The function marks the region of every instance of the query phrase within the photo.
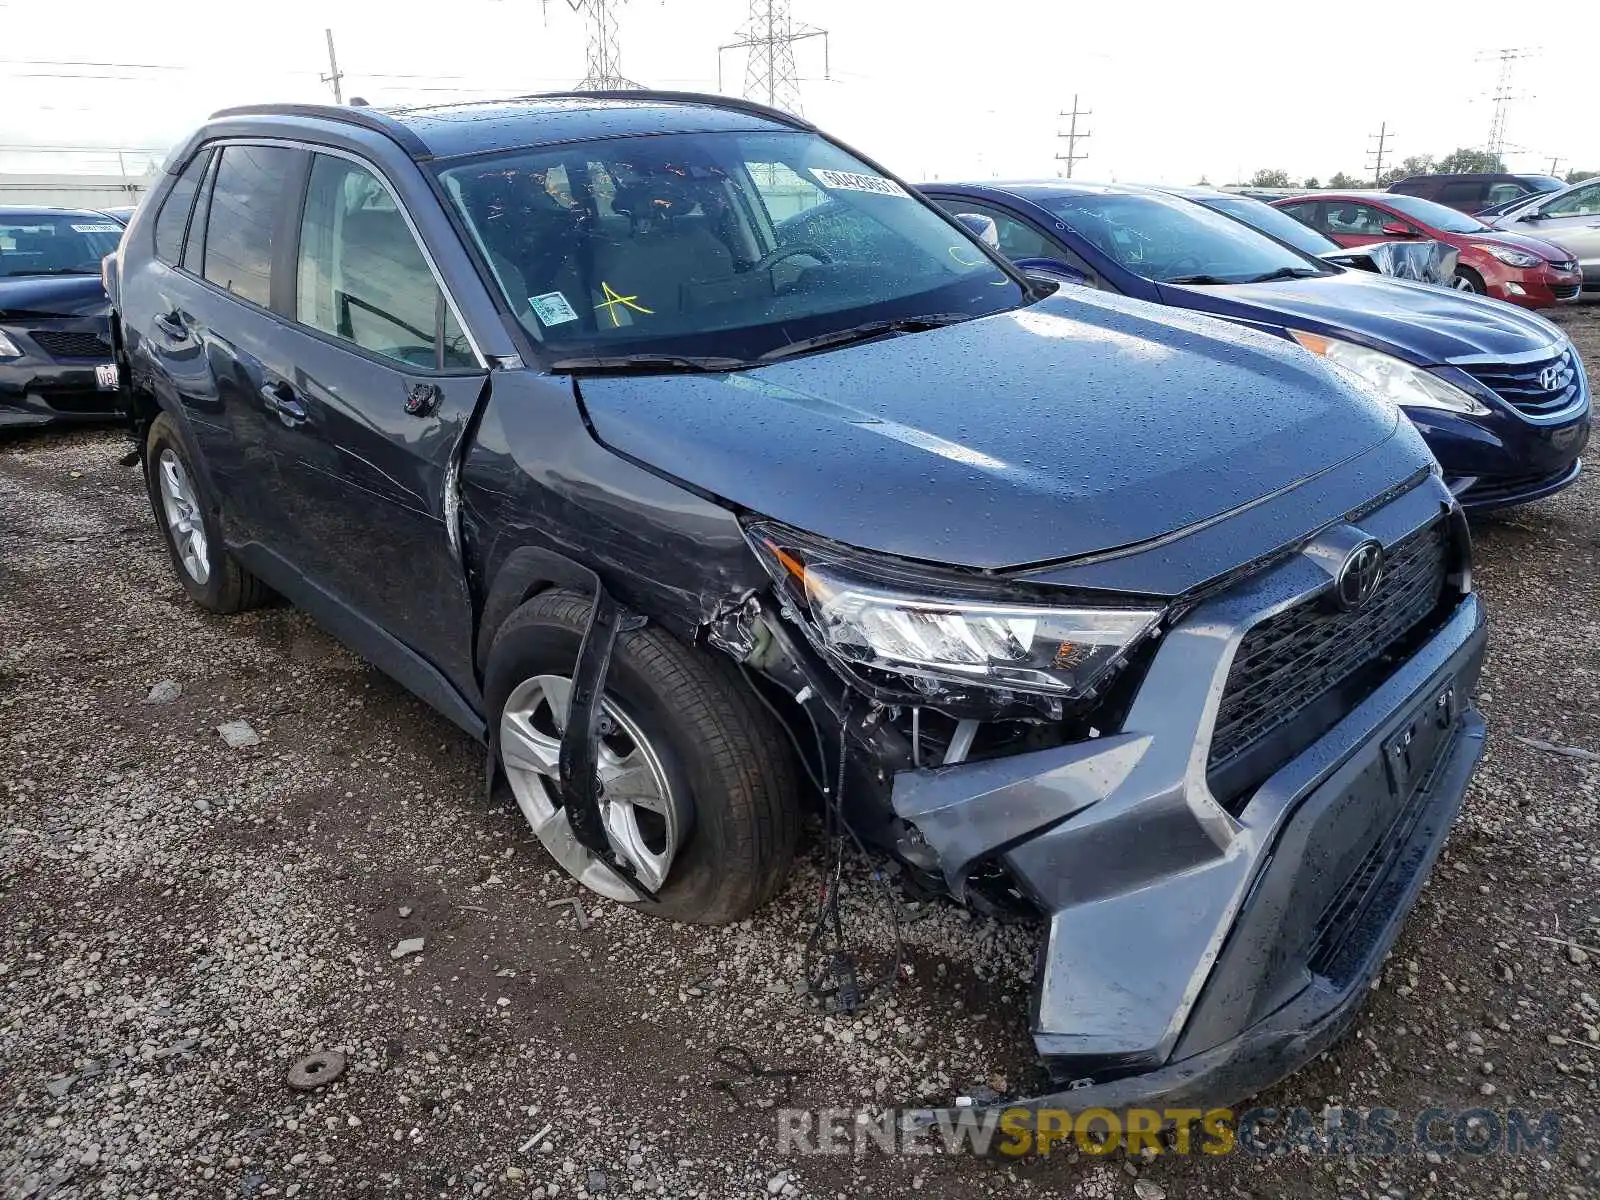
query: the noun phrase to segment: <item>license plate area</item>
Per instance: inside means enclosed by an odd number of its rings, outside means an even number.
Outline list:
[[[1427,776],[1436,762],[1459,713],[1456,686],[1452,682],[1442,687],[1425,703],[1414,710],[1407,724],[1384,742],[1384,759],[1389,777],[1391,793],[1396,800],[1404,801]]]
[[[95,365],[96,386],[99,391],[117,391],[119,384],[119,371],[116,363],[104,363]]]

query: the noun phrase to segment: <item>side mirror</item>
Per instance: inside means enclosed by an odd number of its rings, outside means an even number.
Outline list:
[[[1385,237],[1408,238],[1413,236],[1408,226],[1397,222],[1383,224],[1381,232]]]
[[[988,216],[971,213],[960,213],[955,216],[956,220],[992,249],[999,249],[998,227],[995,221]]]
[[[1518,215],[1516,219],[1530,221],[1540,221],[1548,218],[1548,214],[1544,212],[1542,207],[1536,207]]]
[[[1088,277],[1083,271],[1062,261],[1043,257],[1032,257],[1015,260],[1013,265],[1031,277],[1036,275],[1046,277],[1051,280],[1082,285],[1089,282]]]

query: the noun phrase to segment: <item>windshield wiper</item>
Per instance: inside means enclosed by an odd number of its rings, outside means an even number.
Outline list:
[[[759,355],[760,361],[771,362],[816,350],[866,340],[890,333],[908,333],[924,331],[973,319],[968,313],[939,313],[913,317],[878,320],[788,343]]]
[[[700,372],[713,373],[726,372],[749,367],[753,364],[746,360],[722,356],[696,356],[665,354],[637,354],[629,355],[569,357],[555,361],[549,366],[552,372],[592,374],[606,373],[627,374],[695,373]]]
[[[1238,281],[1223,278],[1208,274],[1196,274],[1169,278],[1160,281],[1171,284],[1186,285],[1217,285],[1233,283]]]
[[[1324,272],[1314,268],[1306,267],[1284,267],[1243,281],[1253,283],[1304,278],[1322,275]]]

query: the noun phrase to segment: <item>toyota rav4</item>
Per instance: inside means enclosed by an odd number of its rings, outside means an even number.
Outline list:
[[[1485,642],[1463,517],[1412,425],[1356,375],[1272,336],[1139,301],[1034,282],[887,172],[795,117],[741,101],[670,93],[594,93],[406,110],[277,106],[222,111],[176,150],[107,269],[152,507],[182,586],[206,609],[232,613],[280,593],[479,740],[553,860],[593,891],[677,920],[724,922],[743,917],[783,887],[807,803],[958,902],[1034,915],[1048,925],[1033,1017],[1035,1046],[1073,1105],[1240,1098],[1318,1053],[1351,1019],[1439,851],[1480,752],[1484,725],[1469,703]]]

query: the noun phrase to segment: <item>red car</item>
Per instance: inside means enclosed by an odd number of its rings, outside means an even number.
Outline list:
[[[1535,237],[1495,231],[1476,218],[1421,197],[1375,192],[1322,192],[1277,200],[1272,203],[1343,246],[1350,247],[1390,240],[1435,239],[1459,250],[1455,286],[1530,308],[1542,308],[1578,298],[1582,284],[1581,270],[1573,253],[1555,244]]]

